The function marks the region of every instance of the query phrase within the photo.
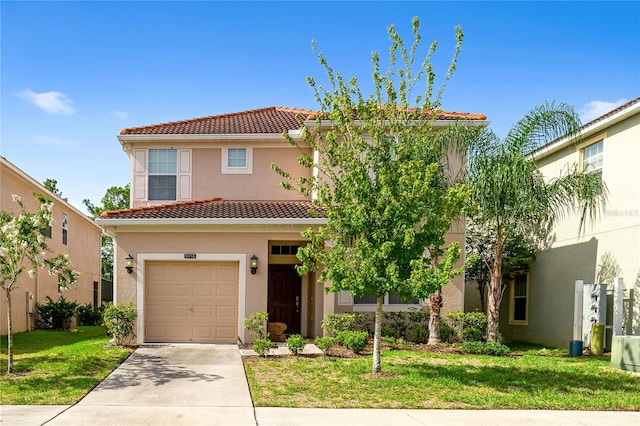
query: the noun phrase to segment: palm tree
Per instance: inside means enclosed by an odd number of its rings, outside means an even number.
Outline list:
[[[544,145],[561,137],[577,139],[581,127],[580,122],[572,107],[565,104],[544,103],[535,108],[513,126],[502,141],[490,129],[483,132],[470,156],[468,177],[472,190],[470,219],[487,233],[492,246],[492,255],[485,263],[490,275],[488,295],[488,318],[487,341],[498,342],[499,310],[504,290],[502,279],[502,264],[505,242],[516,235],[537,235],[540,229],[549,228],[566,214],[579,211],[581,216],[579,232],[583,230],[586,219],[595,220],[606,199],[606,190],[600,174],[587,173],[576,165],[569,167],[557,178],[546,180],[538,168],[532,153]]]

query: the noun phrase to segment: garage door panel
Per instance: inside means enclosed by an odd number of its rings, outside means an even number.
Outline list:
[[[218,318],[230,320],[228,319],[235,319],[237,315],[235,307],[223,306],[217,306],[216,309],[216,315]]]
[[[200,320],[202,319],[213,320],[214,318],[214,310],[212,306],[195,306],[193,307],[192,316],[196,319]]]
[[[228,280],[232,281],[237,279],[237,275],[238,273],[236,265],[231,264],[227,264],[215,269],[215,278],[218,280]]]
[[[201,340],[214,340],[215,338],[214,329],[211,327],[194,327],[193,329],[194,339]]]
[[[212,285],[208,284],[200,284],[193,286],[193,296],[200,297],[209,297],[213,296],[213,293],[214,289]]]
[[[188,263],[184,262],[149,262],[146,269],[145,280],[145,342],[206,342],[235,343],[238,335],[237,325],[238,297],[238,264],[231,262]]]
[[[216,338],[221,341],[229,341],[229,340],[234,343],[235,343],[237,338],[237,334],[234,327],[217,327],[216,330]]]
[[[233,285],[220,285],[216,287],[216,296],[219,297],[229,297],[236,298],[237,296],[237,286]]]
[[[171,296],[180,297],[190,297],[191,295],[190,287],[185,283],[183,284],[177,284],[169,286],[169,293]]]

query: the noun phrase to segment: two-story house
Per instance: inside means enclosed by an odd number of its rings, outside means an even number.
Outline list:
[[[554,141],[532,153],[542,174],[549,180],[559,176],[567,166],[577,164],[589,173],[599,173],[608,189],[608,197],[605,210],[595,223],[588,223],[584,233],[579,233],[579,214],[570,215],[559,222],[553,231],[554,238],[551,247],[538,253],[528,272],[517,276],[511,281],[503,299],[500,329],[506,339],[539,343],[566,347],[573,336],[575,280],[581,280],[585,283],[598,283],[604,276],[613,274],[623,278],[625,288],[624,297],[624,334],[640,336],[640,222],[640,170],[635,163],[640,157],[640,97],[629,102],[583,125],[578,140],[565,137]],[[611,325],[612,304],[609,296],[608,324]]]
[[[91,303],[95,306],[99,305],[101,300],[100,290],[101,266],[100,254],[101,244],[101,228],[88,217],[4,158],[0,156],[0,210],[18,214],[20,210],[18,204],[11,199],[14,194],[20,196],[26,210],[34,212],[38,206],[33,193],[39,193],[53,201],[53,223],[46,236],[46,243],[51,250],[50,256],[55,256],[61,253],[68,255],[74,269],[80,273],[76,285],[68,290],[60,290],[57,277],[51,276],[45,269],[39,268],[35,276],[31,279],[26,271],[19,276],[17,289],[12,292],[12,329],[14,333],[31,330],[36,327],[36,304],[47,304],[47,295],[55,301],[62,295],[68,300],[83,304]],[[7,334],[7,315],[6,296],[3,290],[0,299],[0,335]]]
[[[299,333],[311,337],[322,335],[321,322],[325,313],[374,309],[366,300],[354,301],[349,294],[327,294],[323,283],[317,283],[315,273],[300,277],[295,270],[297,248],[306,243],[300,234],[305,228],[319,226],[326,222],[322,214],[309,214],[313,203],[296,192],[282,188],[279,175],[271,169],[272,162],[296,177],[309,177],[313,171],[297,163],[298,150],[286,142],[283,132],[301,140],[301,122],[313,125],[317,111],[270,107],[254,110],[141,127],[123,129],[118,138],[131,163],[131,208],[123,211],[105,212],[97,222],[115,239],[114,297],[116,303],[134,302],[138,309],[137,342],[227,342],[246,341],[243,318],[257,311],[269,311],[269,320],[286,323],[288,333]],[[462,277],[444,288],[445,309],[462,309]],[[449,125],[457,119],[485,125],[483,115],[442,113],[434,125]],[[408,308],[391,295],[387,298],[385,308],[389,310]],[[450,238],[464,244],[463,229],[453,229]]]

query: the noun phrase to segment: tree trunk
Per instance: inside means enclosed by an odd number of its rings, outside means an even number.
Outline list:
[[[375,315],[374,330],[373,362],[372,371],[373,374],[380,373],[381,371],[381,334],[383,311],[383,305],[384,297],[378,297],[377,302]]]
[[[494,261],[492,265],[490,283],[489,282],[488,301],[487,328],[487,342],[499,342],[499,313],[502,296],[502,274],[501,270],[503,237],[501,232],[499,229],[496,241],[496,246],[494,256]]]
[[[433,345],[437,344],[441,342],[440,337],[440,322],[441,318],[442,296],[442,291],[443,290],[439,289],[430,295],[429,314],[429,335],[427,345]]]
[[[13,349],[12,326],[12,321],[11,298],[11,293],[9,289],[5,289],[6,293],[7,307],[7,354],[8,364],[7,370],[8,374],[13,373]]]

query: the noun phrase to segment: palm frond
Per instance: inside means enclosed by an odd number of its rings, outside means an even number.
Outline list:
[[[564,103],[546,102],[537,106],[531,110],[511,128],[504,140],[503,144],[506,148],[520,152],[525,154],[539,148],[552,141],[565,136],[570,137],[574,137],[578,135],[580,130],[581,124],[580,120],[573,107]]]

